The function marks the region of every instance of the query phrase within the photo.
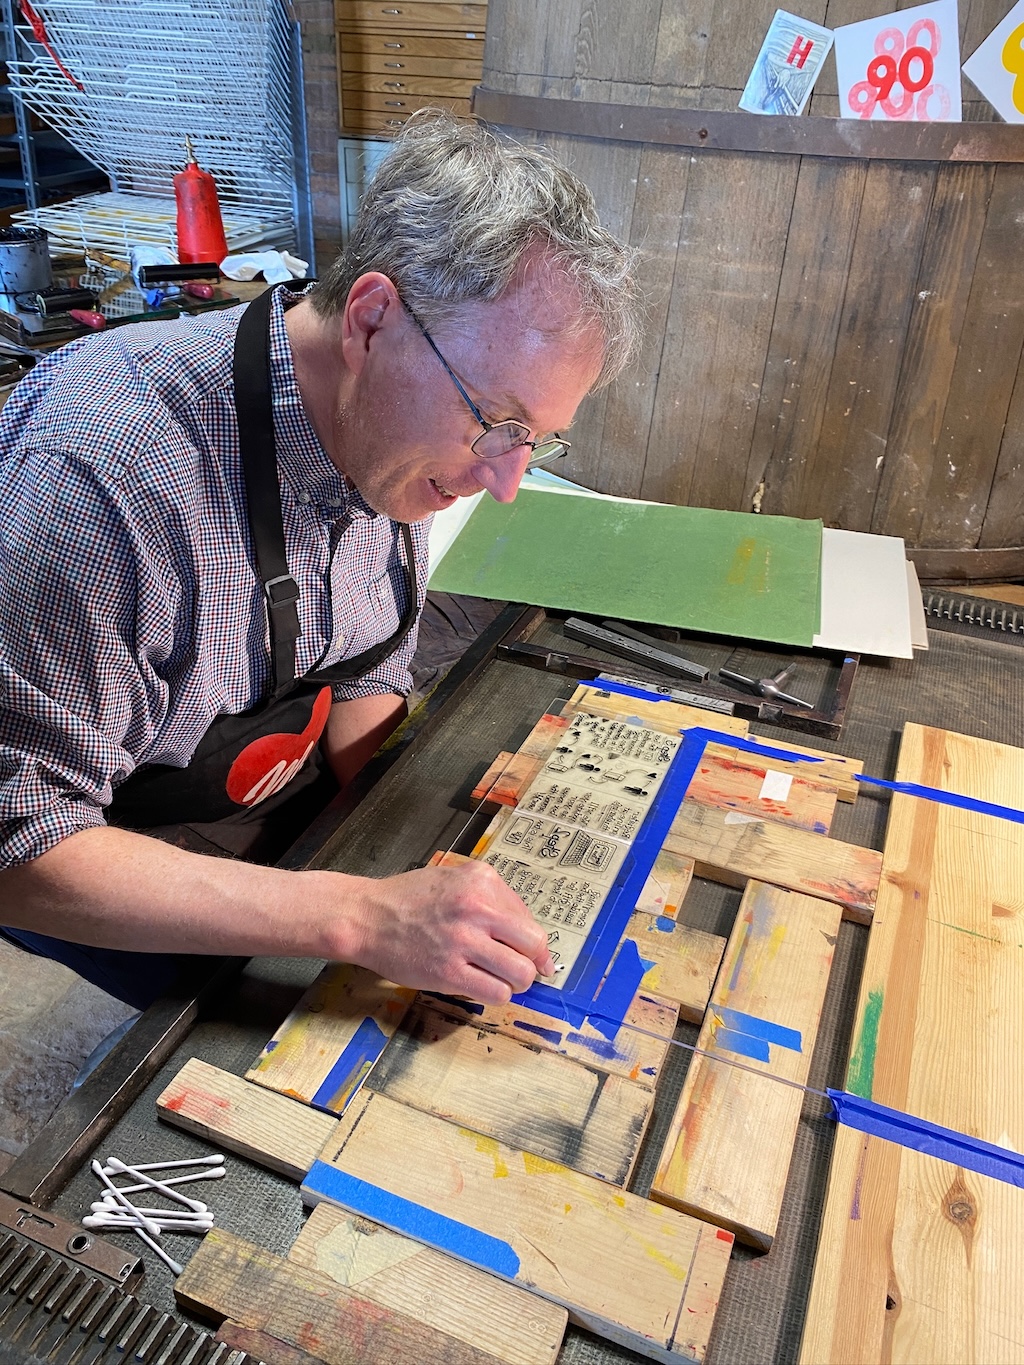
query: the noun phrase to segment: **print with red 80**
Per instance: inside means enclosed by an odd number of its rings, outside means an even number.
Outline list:
[[[905,35],[895,27],[885,29],[876,36],[874,48],[876,54],[868,65],[865,80],[851,86],[847,96],[850,109],[863,119],[869,119],[878,105],[888,119],[909,119],[915,111],[918,121],[943,120],[948,114],[951,104],[948,90],[942,85],[933,83],[934,66],[941,44],[940,30],[932,18],[915,21]],[[936,112],[930,108],[933,99],[939,102]]]

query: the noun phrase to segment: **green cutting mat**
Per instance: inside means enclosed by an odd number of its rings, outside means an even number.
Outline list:
[[[572,612],[652,623],[808,647],[819,628],[821,522],[696,508],[634,503],[522,490],[513,504],[500,504],[485,496],[430,577],[431,589],[538,605]]]

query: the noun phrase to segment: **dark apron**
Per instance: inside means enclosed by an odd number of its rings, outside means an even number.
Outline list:
[[[300,634],[297,584],[288,571],[281,512],[270,382],[270,313],[272,289],[248,305],[239,324],[234,350],[234,388],[249,524],[268,613],[272,676],[268,694],[246,713],[215,717],[186,768],[154,764],[139,769],[117,787],[107,814],[108,823],[164,839],[190,851],[274,863],[337,790],[337,784],[319,755],[318,744],[331,707],[331,683],[360,678],[390,656],[408,636],[417,616],[417,585],[414,548],[409,526],[400,524],[407,566],[408,603],[394,635],[354,657],[295,679],[295,643]],[[173,954],[150,954],[82,946],[26,930],[4,929],[0,934],[30,951],[60,961],[105,990],[139,1008],[178,986],[189,959]]]

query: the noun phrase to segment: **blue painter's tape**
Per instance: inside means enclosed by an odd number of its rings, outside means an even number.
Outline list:
[[[1010,1150],[935,1124],[844,1091],[828,1089],[826,1093],[833,1104],[838,1121],[844,1125],[993,1178],[1024,1188],[1024,1156]]]
[[[315,1161],[303,1183],[302,1191],[320,1195],[334,1203],[508,1279],[514,1279],[520,1270],[520,1260],[509,1244],[477,1229],[398,1196],[320,1161]]]
[[[749,1014],[716,1004],[711,1006],[714,1013],[720,1017],[727,1028],[761,1039],[768,1043],[798,1052],[802,1052],[802,1036],[799,1031],[788,1028]]]
[[[366,1017],[358,1027],[310,1102],[312,1106],[334,1113],[344,1112],[344,1106],[339,1109],[331,1107],[346,1090],[345,1105],[355,1092],[387,1044],[388,1039],[372,1017]]]
[[[765,1041],[745,1033],[735,1031],[728,1028],[719,1028],[715,1030],[714,1039],[716,1046],[721,1049],[749,1057],[766,1063],[770,1061],[769,1044]]]
[[[1024,823],[1024,811],[1014,808],[979,800],[955,793],[910,783],[889,781],[860,774],[855,774],[855,779],[865,784],[881,787],[898,793],[905,794],[964,809],[977,813],[987,814],[1017,823]]]
[[[660,702],[672,701],[674,698],[644,688],[638,685],[634,686],[616,681],[600,675],[589,685],[600,691],[651,701]]]
[[[550,1029],[522,1020],[513,1020],[514,1027],[541,1037],[556,1046],[562,1045],[563,1040],[563,1034],[554,1029]]]
[[[590,1019],[594,1027],[610,1040],[614,1039],[635,996],[645,972],[649,969],[640,957],[636,944],[630,939],[626,938],[595,1000],[595,1010]]]

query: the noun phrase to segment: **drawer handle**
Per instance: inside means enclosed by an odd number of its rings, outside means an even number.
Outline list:
[[[387,49],[401,50],[405,45],[401,42],[384,42],[383,47]]]
[[[400,90],[406,87],[402,81],[387,81],[383,83],[386,89],[395,90]]]
[[[385,126],[397,128],[403,126],[404,120],[392,118],[384,121]]]
[[[404,64],[400,62],[385,62],[384,65],[386,69],[404,69]]]
[[[404,101],[390,100],[385,102],[386,107],[391,108],[404,108],[406,106]]]
[[[380,13],[391,15],[401,15],[403,11],[399,8],[382,8]]]

